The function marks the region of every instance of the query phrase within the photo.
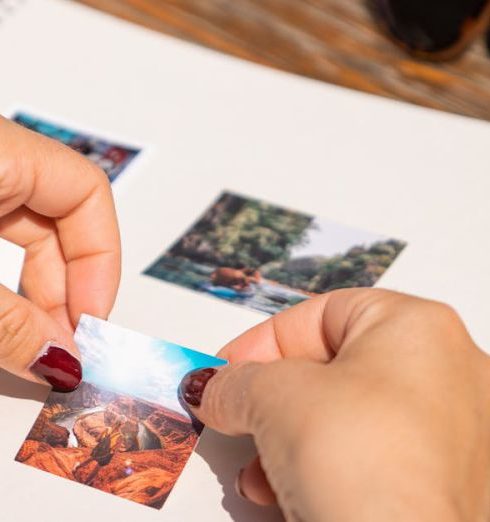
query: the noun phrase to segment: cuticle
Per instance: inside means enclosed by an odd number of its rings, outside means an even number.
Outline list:
[[[44,343],[39,350],[36,355],[27,368],[29,371],[35,363],[43,356],[47,354],[49,348],[54,347],[67,351],[65,347],[55,341],[50,340]]]

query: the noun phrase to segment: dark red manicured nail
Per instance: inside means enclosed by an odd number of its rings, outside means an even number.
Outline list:
[[[30,368],[33,373],[47,381],[53,387],[53,391],[62,392],[69,392],[74,390],[80,383],[82,376],[82,369],[79,360],[74,357],[66,350],[57,346],[50,345],[38,358]]]
[[[204,390],[208,382],[218,371],[214,368],[204,368],[188,373],[182,380],[179,387],[180,397],[188,404],[194,407],[198,407],[200,406]]]

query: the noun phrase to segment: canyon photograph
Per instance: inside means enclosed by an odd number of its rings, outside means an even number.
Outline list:
[[[183,406],[179,398],[179,384],[185,375],[196,369],[224,365],[226,361],[83,314],[75,333],[75,340],[82,355],[83,381],[75,391],[68,393],[50,392],[45,404],[15,458],[19,462],[153,508],[161,508],[193,451],[203,427]]]
[[[201,427],[180,413],[156,404],[107,391],[88,383],[82,383],[76,391],[68,394],[52,392],[17,455],[17,461],[54,474],[154,508],[161,508],[187,461],[197,441]]]

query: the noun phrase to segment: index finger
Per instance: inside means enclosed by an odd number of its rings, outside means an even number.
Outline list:
[[[101,317],[106,317],[113,305],[120,277],[120,239],[111,188],[106,175],[91,162],[62,144],[31,131],[0,117],[0,217],[23,205],[35,212],[55,220],[58,233],[67,267],[67,302],[71,320],[75,325],[82,311]]]

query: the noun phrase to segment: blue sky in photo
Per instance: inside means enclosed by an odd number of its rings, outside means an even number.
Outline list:
[[[75,340],[81,352],[83,371],[83,380],[104,389],[156,403],[187,415],[178,401],[178,386],[183,376],[190,371],[200,368],[220,366],[226,364],[224,360],[185,348],[181,346],[142,334],[84,314],[81,318],[75,334]]]

